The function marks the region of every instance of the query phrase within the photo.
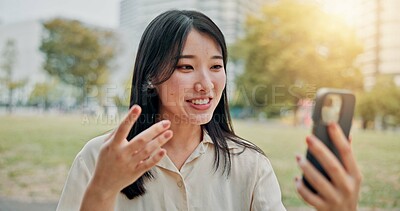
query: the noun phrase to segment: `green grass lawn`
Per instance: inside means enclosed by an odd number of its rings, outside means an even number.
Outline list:
[[[42,116],[0,116],[0,196],[4,196],[28,199],[43,200],[57,200],[70,165],[77,153],[88,140],[109,130],[115,126],[119,119],[110,119],[82,116],[57,116],[46,115]],[[362,207],[400,208],[400,142],[399,133],[389,132],[360,131],[355,129],[353,133],[353,144],[356,155],[364,176],[360,205]],[[262,148],[266,153],[273,165],[282,189],[284,204],[289,207],[304,206],[303,202],[297,197],[293,180],[296,175],[300,175],[300,171],[297,166],[295,160],[295,154],[305,154],[305,136],[309,133],[309,129],[269,123],[259,123],[234,120],[235,130],[239,135],[252,141]]]

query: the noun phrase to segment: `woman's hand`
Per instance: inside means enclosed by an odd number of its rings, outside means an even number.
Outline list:
[[[128,142],[126,139],[133,125],[137,120],[141,112],[141,108],[135,104],[130,110],[126,118],[121,123],[117,129],[111,134],[101,147],[93,176],[86,190],[81,206],[81,210],[113,210],[114,203],[116,196],[121,190],[135,181],[142,175],[160,161],[166,153],[166,150],[161,148],[173,135],[171,130],[168,129],[171,123],[167,120],[160,121],[138,135]],[[94,209],[97,207],[101,209]]]
[[[332,181],[328,181],[308,160],[299,156],[296,157],[299,165],[303,172],[306,178],[317,191],[318,195],[313,193],[306,187],[301,179],[296,178],[296,184],[297,190],[301,197],[309,204],[313,206],[318,210],[322,211],[338,211],[353,211],[357,210],[357,206],[360,187],[362,177],[352,152],[352,149],[350,143],[346,138],[341,129],[336,123],[332,123],[328,127],[330,137],[340,154],[343,162],[343,166],[340,162],[326,146],[314,136],[307,137],[306,142],[310,151],[322,166],[330,177]]]

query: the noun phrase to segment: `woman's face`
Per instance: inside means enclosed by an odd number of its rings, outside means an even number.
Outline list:
[[[191,30],[188,35],[178,62],[174,72],[169,79],[157,87],[161,102],[160,109],[160,114],[162,119],[169,118],[173,123],[188,124],[194,124],[199,125],[204,124],[210,121],[213,113],[220,100],[226,81],[226,76],[224,68],[222,52],[220,46],[208,35],[195,30]]]

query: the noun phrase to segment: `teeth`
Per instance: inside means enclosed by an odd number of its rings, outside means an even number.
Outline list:
[[[210,100],[208,98],[206,99],[200,99],[192,100],[191,102],[194,104],[203,105],[204,104],[208,104]]]

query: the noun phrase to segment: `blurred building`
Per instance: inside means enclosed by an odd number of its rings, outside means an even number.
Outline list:
[[[392,75],[397,85],[400,85],[400,14],[398,11],[400,7],[400,1],[396,0],[356,0],[357,14],[355,18],[355,27],[359,36],[363,42],[365,47],[364,53],[358,58],[365,78],[365,87],[368,91],[375,83],[377,75]]]
[[[167,0],[122,0],[120,3],[120,27],[132,33],[132,38],[138,42],[145,28],[154,17],[169,9],[192,9],[200,11],[204,13],[212,19],[222,30],[226,38],[227,43],[233,43],[243,32],[243,24],[247,15],[250,13],[254,13],[258,11],[262,4],[263,0],[253,0],[249,1],[245,0],[223,0],[219,1],[213,0],[173,0],[175,1]]]

